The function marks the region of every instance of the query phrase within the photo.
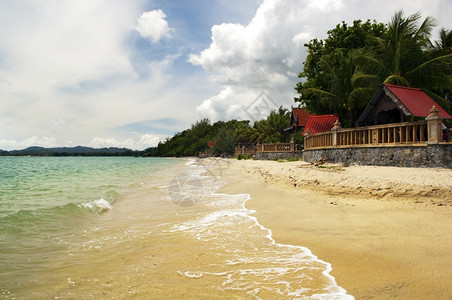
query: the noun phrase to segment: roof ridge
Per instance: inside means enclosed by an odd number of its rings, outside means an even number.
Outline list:
[[[423,91],[421,90],[423,89],[419,88],[404,86],[395,85],[391,84],[384,83],[382,84],[388,87],[391,87],[405,89],[420,91]]]
[[[310,116],[315,117],[320,117],[335,116],[340,116],[337,114],[326,114],[322,115],[311,115],[308,117],[312,117]]]

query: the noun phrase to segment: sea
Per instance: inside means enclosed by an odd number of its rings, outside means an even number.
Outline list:
[[[114,157],[0,157],[0,299],[282,299],[353,299],[335,280],[330,274],[332,266],[314,255],[306,246],[280,244],[273,239],[271,230],[262,226],[245,203],[251,197],[247,194],[222,194],[217,191],[227,183],[208,169],[218,167],[198,163],[197,159]]]

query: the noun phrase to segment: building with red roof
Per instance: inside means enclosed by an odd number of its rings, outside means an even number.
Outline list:
[[[452,116],[448,113],[436,102],[424,92],[421,89],[387,84],[382,84],[376,92],[363,112],[357,122],[358,126],[374,125],[404,122],[407,116],[426,117],[430,114],[430,110],[434,105],[438,109],[441,116],[446,119],[452,119]]]
[[[295,133],[299,131],[306,126],[307,121],[309,116],[312,115],[316,115],[314,114],[310,114],[309,111],[304,108],[296,108],[292,107],[291,118],[291,127],[290,127],[285,130],[292,130],[292,133]]]
[[[310,134],[314,134],[329,131],[333,128],[335,123],[339,118],[339,116],[334,114],[329,114],[331,115],[311,115],[309,116],[305,127],[302,134],[304,136],[308,129]]]

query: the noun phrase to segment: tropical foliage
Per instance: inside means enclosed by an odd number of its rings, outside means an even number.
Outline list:
[[[300,95],[294,100],[299,102],[312,112],[319,114],[335,113],[340,115],[343,125],[348,126],[353,126],[361,112],[372,96],[379,84],[385,83],[422,88],[446,109],[450,110],[449,103],[443,97],[451,91],[450,58],[452,32],[445,29],[440,30],[440,40],[434,43],[430,40],[436,21],[430,17],[425,18],[422,22],[420,12],[404,18],[403,11],[396,12],[389,24],[357,20],[350,26],[343,22],[328,32],[328,37],[323,41],[314,39],[305,45],[308,49],[308,55],[303,70],[298,76],[306,80],[297,84],[295,88]]]
[[[246,144],[264,142],[287,142],[291,140],[290,132],[284,131],[290,124],[290,112],[281,106],[277,111],[271,111],[267,118],[255,122],[252,127],[249,121],[244,121],[232,120],[227,122],[219,121],[212,124],[208,119],[204,119],[193,124],[191,128],[176,134],[171,138],[167,138],[164,142],[160,142],[156,148],[150,148],[144,151],[144,156],[197,156],[201,153],[207,153],[217,156],[228,155],[233,155],[236,143]]]
[[[445,99],[446,94],[451,100],[451,71],[452,31],[442,28],[439,32],[439,40],[432,42],[432,32],[437,23],[431,16],[422,20],[420,12],[407,17],[400,11],[395,13],[391,21],[386,24],[368,20],[364,22],[356,19],[351,26],[343,22],[327,32],[328,36],[325,40],[313,39],[306,44],[308,54],[299,77],[304,79],[294,87],[300,95],[294,99],[312,113],[321,114],[339,114],[343,125],[347,127],[353,126],[366,105],[381,83],[395,84],[422,88],[442,106],[450,112],[450,102]],[[235,144],[289,142],[292,137],[296,143],[301,143],[303,139],[300,133],[292,135],[286,130],[290,125],[290,112],[281,106],[279,109],[271,112],[265,119],[257,121],[251,125],[249,121],[219,121],[213,124],[207,119],[197,122],[187,129],[160,143],[158,147],[145,150],[145,156],[195,156],[206,152],[213,155],[233,155]]]

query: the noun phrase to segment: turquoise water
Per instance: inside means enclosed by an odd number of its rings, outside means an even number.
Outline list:
[[[16,290],[33,289],[34,285],[48,281],[58,266],[69,263],[68,253],[90,238],[86,232],[95,230],[92,224],[98,222],[103,213],[110,211],[129,192],[143,186],[147,181],[156,180],[160,171],[182,164],[179,160],[134,158],[128,157],[0,157],[0,295],[5,296]]]
[[[143,177],[149,176],[153,173],[175,162],[167,159],[148,159],[104,157],[0,157],[0,218],[17,214],[34,213],[48,209],[61,208],[66,205],[87,203],[95,200],[104,199],[110,203],[114,202],[118,194],[128,189],[131,184],[140,183]]]
[[[175,299],[186,298],[219,299],[244,298],[259,299],[282,298],[351,299],[329,274],[331,266],[311,253],[309,249],[299,246],[279,244],[272,239],[271,231],[261,226],[244,203],[250,198],[247,194],[228,195],[216,193],[225,183],[221,181],[221,169],[217,163],[196,164],[194,159],[135,158],[109,157],[0,157],[0,298],[9,299]]]

